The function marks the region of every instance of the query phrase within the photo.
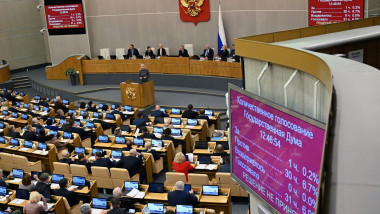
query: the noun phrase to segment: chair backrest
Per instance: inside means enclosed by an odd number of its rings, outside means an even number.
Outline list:
[[[71,214],[71,208],[66,198],[64,197],[62,197],[64,204],[66,212],[66,214]]]
[[[182,182],[186,183],[186,177],[184,173],[174,172],[166,172],[165,177],[166,175],[165,186],[175,186],[175,183],[178,181],[184,181]]]
[[[124,181],[128,181],[131,180],[129,173],[127,169],[113,168],[110,169],[111,176],[112,182],[113,180],[114,187],[120,187],[120,188],[124,185]]]
[[[54,162],[53,163],[54,169],[54,173],[59,174],[71,174],[71,172],[70,165],[66,163]]]
[[[100,49],[100,55],[103,56],[104,59],[110,59],[110,49],[108,48],[103,48],[105,49]]]
[[[217,172],[216,175],[216,182],[220,184],[231,184],[229,185],[237,184],[236,182],[231,179],[231,173],[227,173]]]
[[[202,187],[202,185],[209,185],[210,183],[209,179],[207,174],[201,174],[189,173],[188,176],[188,183],[192,185],[193,186],[198,187]]]
[[[86,177],[86,179],[89,179],[89,176],[88,171],[86,167],[87,166],[75,164],[72,164],[70,165],[71,173],[73,176],[77,176]]]
[[[125,55],[125,48],[119,48],[115,50],[117,59],[124,59],[123,55]]]
[[[92,173],[92,177],[111,178],[110,173],[107,167],[102,167],[92,166],[91,169]]]
[[[190,57],[193,56],[194,56],[194,51],[193,44],[184,44],[184,48],[187,49],[188,53]]]
[[[169,56],[170,55],[170,51],[169,53],[170,50],[169,47],[164,47],[165,51],[166,51],[166,55]]]
[[[154,54],[156,54],[155,49],[156,48],[151,47],[151,51],[152,50]]]

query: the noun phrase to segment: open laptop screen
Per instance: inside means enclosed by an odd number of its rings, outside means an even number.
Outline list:
[[[73,176],[73,185],[80,186],[85,186],[85,177]]]
[[[64,175],[60,174],[52,174],[52,177],[51,182],[54,183],[58,184],[60,180],[64,178]]]
[[[181,123],[181,119],[179,118],[171,118],[171,123],[174,125],[180,125]]]
[[[163,214],[164,212],[164,204],[160,203],[148,203],[147,206],[149,209],[151,214]]]
[[[125,186],[124,184],[125,190],[127,190],[138,189],[139,183],[138,181],[125,181]]]
[[[205,195],[214,196],[218,196],[218,191],[219,187],[216,185],[203,185],[202,188],[202,194]]]
[[[99,198],[92,198],[92,208],[99,209],[107,209],[107,199]]]
[[[158,183],[153,182],[149,183],[149,190],[147,191],[154,193],[164,193],[164,183]]]
[[[177,205],[176,208],[176,214],[193,214],[193,206],[191,205]]]

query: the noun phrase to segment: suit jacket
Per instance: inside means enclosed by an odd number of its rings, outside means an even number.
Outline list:
[[[179,56],[185,57],[189,57],[189,55],[187,49],[182,50],[184,51],[179,50]]]
[[[155,56],[152,50],[149,52],[147,49],[145,52],[145,57],[149,56],[149,57],[153,59],[154,57],[155,59]]]
[[[209,48],[208,51],[208,56],[207,54],[208,59],[212,60],[214,57],[214,53],[213,49]],[[208,50],[204,49],[204,51],[202,55],[200,56],[202,57],[206,57],[206,51]]]
[[[109,214],[129,214],[129,210],[125,209],[126,208],[121,208],[117,206],[114,207],[106,213]]]
[[[195,119],[196,119],[196,118],[198,115],[198,113],[191,110],[185,110],[182,115],[182,118]]]
[[[115,110],[110,113],[112,114],[117,114],[121,116],[121,118],[123,121],[127,119],[127,116],[122,113],[122,112]]]
[[[114,166],[114,162],[113,162],[108,158],[100,158],[96,160],[92,163],[92,166],[107,167],[108,169]]]
[[[230,56],[231,57],[235,56],[235,49],[231,49]]]
[[[55,117],[55,118],[60,119],[65,119],[67,118],[63,115],[61,115],[57,114]]]
[[[204,115],[199,115],[195,118],[198,119],[203,119],[207,120],[208,126],[212,125],[211,124],[209,117]]]
[[[222,51],[224,50],[221,50],[220,55],[222,61],[227,61],[227,59],[229,56],[229,52],[226,48],[226,50]]]
[[[3,187],[7,187],[7,185],[4,180],[0,180],[0,186]]]
[[[35,191],[36,191],[41,194],[47,195],[51,195],[53,193],[51,189],[50,184],[49,184],[42,182],[38,182],[35,187]]]
[[[145,120],[144,120],[140,118],[137,118],[133,120],[132,125],[136,125],[136,128],[141,128],[142,126],[146,126],[146,124]]]
[[[4,92],[4,96],[7,100],[11,101],[15,101],[16,100],[16,96],[15,96],[10,93],[6,91]]]
[[[124,156],[116,163],[116,167],[120,168],[124,168],[128,170],[130,177],[131,177],[138,173],[140,168],[142,165],[142,157],[141,155],[137,158],[138,157],[128,156]]]
[[[75,163],[69,158],[63,158],[59,160],[59,162],[64,163],[70,164],[68,165]]]
[[[157,52],[157,57],[160,56],[166,56],[166,51],[163,47],[162,49],[162,53],[161,54],[161,49],[158,49]]]
[[[136,58],[140,56],[140,55],[137,49],[135,47],[133,50],[133,54],[131,49],[128,49],[128,53],[127,54],[128,58],[131,58],[133,55],[137,57]]]
[[[140,82],[144,83],[147,82],[150,76],[149,71],[148,69],[141,69],[143,70],[139,70],[139,77],[143,77],[141,80],[140,78]],[[147,78],[144,78],[145,77]]]
[[[23,139],[31,141],[37,141],[38,139],[38,138],[34,131],[25,131],[23,135]]]
[[[66,106],[61,102],[56,101],[54,107],[55,112],[57,112],[58,109],[62,109],[66,114],[68,110]]]
[[[151,116],[158,117],[169,117],[169,115],[168,114],[163,112],[159,110],[155,110],[155,111],[151,113]]]
[[[175,138],[169,135],[162,134],[164,135],[161,136],[161,140],[171,140],[173,143],[176,149],[178,147],[179,143]]]
[[[20,133],[18,132],[8,131],[6,136],[14,138],[21,138]]]
[[[141,135],[137,137],[140,138],[146,138],[153,139],[157,139],[155,135],[150,133],[144,133]]]
[[[48,103],[44,101],[39,101],[38,105],[46,107],[50,107]]]
[[[89,107],[85,110],[87,111],[92,112],[98,112],[96,108],[94,107]]]
[[[154,161],[156,161],[160,159],[160,156],[156,150],[152,149],[149,151],[146,149],[147,150],[142,150],[142,152],[151,153],[154,159]]]
[[[198,201],[197,197],[193,194],[191,194],[188,192],[176,190],[168,193],[168,200],[169,206],[184,205],[195,205],[199,202]]]
[[[16,108],[12,107],[11,107],[7,110],[13,112],[18,112]]]
[[[59,196],[65,197],[67,200],[70,206],[71,207],[79,203],[80,200],[77,197],[74,192],[70,191],[65,188],[62,188],[54,190],[54,195]]]
[[[27,110],[26,113],[27,115],[31,115],[33,118],[37,116],[37,115],[32,112],[33,111]]]

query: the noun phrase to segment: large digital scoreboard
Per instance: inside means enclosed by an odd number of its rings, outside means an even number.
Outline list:
[[[83,9],[82,0],[59,0],[57,1],[45,0],[44,4],[45,6],[45,11],[47,27],[50,35],[55,35],[78,34],[86,34],[85,26],[85,22],[83,13]]]
[[[324,155],[325,125],[275,104],[256,96],[230,84],[229,88],[230,102],[230,129],[232,177],[248,191],[264,200],[274,209],[281,213],[302,214],[312,214],[316,213],[320,187],[321,167]]]
[[[363,17],[363,6],[364,8],[363,0],[309,0],[309,26],[328,24],[338,22],[348,21],[362,19]]]

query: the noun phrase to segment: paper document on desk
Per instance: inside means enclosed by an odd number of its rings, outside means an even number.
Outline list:
[[[24,202],[26,200],[22,199],[16,199],[18,198],[15,199],[9,203],[17,204],[20,204]]]
[[[41,116],[45,116],[49,114],[46,112],[41,112],[39,113]]]
[[[196,167],[196,169],[205,169],[206,168],[206,164],[198,164]]]
[[[132,115],[135,113],[132,111],[125,111],[121,113],[124,113],[122,114]]]
[[[26,147],[25,147],[21,148],[20,147],[19,151],[26,151],[30,149]]]
[[[135,137],[136,139],[139,133],[139,130],[141,129],[137,128],[135,132],[134,138]]]
[[[194,157],[193,153],[186,153],[187,158],[188,156],[188,160],[190,163],[194,162],[193,157]]]
[[[0,129],[0,132],[3,132],[4,130],[5,129]]]
[[[132,197],[136,196],[139,192],[139,190],[134,188],[135,189],[132,189],[126,196],[134,198]]]
[[[111,122],[113,120],[105,119],[102,121],[107,122]]]
[[[91,212],[92,210],[91,214],[98,214],[102,213],[103,209],[99,209],[91,208]]]
[[[36,150],[31,153],[38,154],[40,154],[44,151],[40,150]]]
[[[90,156],[88,159],[88,160],[93,161],[95,161],[95,156]]]
[[[0,197],[0,201],[5,201],[7,198],[8,197],[2,196]]]
[[[174,138],[181,138],[183,136],[171,136]]]
[[[69,187],[68,190],[71,191],[75,188],[79,188],[77,187],[79,186],[73,185]]]
[[[12,180],[10,180],[14,183],[18,183],[22,181],[22,179],[20,178],[15,178]]]
[[[190,125],[186,125],[186,128],[194,128],[194,126]]]
[[[64,142],[65,143],[70,141],[70,139],[63,139],[61,140],[60,141],[60,142]]]
[[[50,185],[51,189],[55,189],[59,188],[59,184],[53,183]]]
[[[182,125],[173,125],[173,127],[178,128]]]
[[[51,209],[55,204],[51,203],[47,203],[47,209],[44,210],[47,211]],[[43,201],[40,201],[37,203],[43,206]]]
[[[209,164],[204,168],[207,170],[213,170],[217,168],[217,164]]]
[[[139,192],[133,197],[139,199],[143,199],[145,196],[145,192]]]
[[[17,118],[8,118],[8,120],[15,120]]]

